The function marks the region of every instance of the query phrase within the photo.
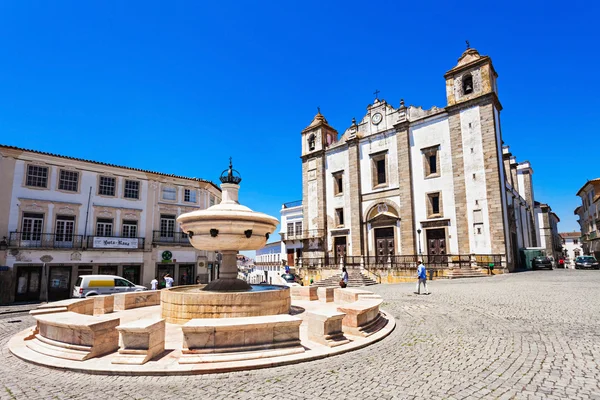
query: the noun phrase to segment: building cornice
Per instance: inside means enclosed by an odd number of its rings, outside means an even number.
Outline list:
[[[452,105],[448,105],[445,109],[449,114],[453,114],[459,112],[464,109],[473,107],[479,105],[490,103],[492,103],[500,112],[503,108],[495,92],[491,92],[474,98],[469,100]]]

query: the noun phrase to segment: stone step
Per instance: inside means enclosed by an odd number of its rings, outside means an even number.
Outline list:
[[[37,336],[36,338],[27,342],[26,346],[30,349],[38,353],[49,356],[59,358],[77,361],[81,361],[85,360],[88,356],[90,352],[86,351],[76,350],[63,347],[59,347],[43,342]]]
[[[356,272],[350,272],[348,279],[348,287],[354,287],[369,286],[377,284],[377,282],[370,278],[363,275],[363,274]],[[339,287],[339,282],[341,278],[339,274],[331,277],[321,280],[312,284],[312,286],[324,287],[331,286]]]

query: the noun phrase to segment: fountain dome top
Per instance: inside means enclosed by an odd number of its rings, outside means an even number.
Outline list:
[[[223,171],[219,179],[223,183],[229,183],[239,185],[242,179],[241,176],[237,170],[233,169],[232,164],[232,159],[230,156],[230,161],[229,168]]]

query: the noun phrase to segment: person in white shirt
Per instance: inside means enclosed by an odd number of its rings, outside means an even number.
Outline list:
[[[151,282],[151,290],[157,290],[158,282],[157,278],[155,277]]]
[[[173,279],[170,275],[171,274],[166,274],[164,278],[165,282],[165,287],[167,288],[171,288],[173,285],[174,280]]]

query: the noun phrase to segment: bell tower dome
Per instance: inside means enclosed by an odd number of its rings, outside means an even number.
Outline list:
[[[450,106],[464,102],[491,93],[497,94],[497,74],[493,67],[492,62],[490,57],[480,55],[476,49],[470,47],[467,41],[467,48],[460,57],[456,66],[444,74],[446,81],[447,104]]]

